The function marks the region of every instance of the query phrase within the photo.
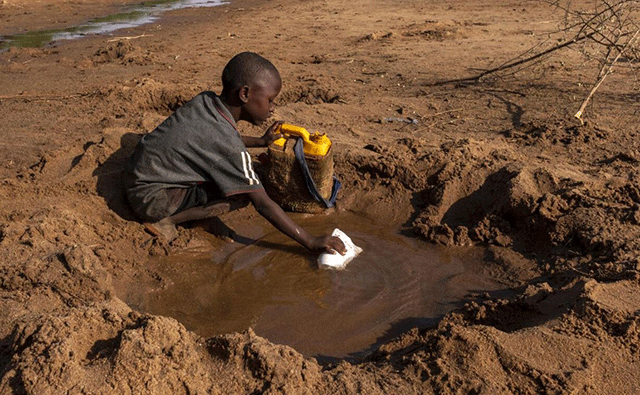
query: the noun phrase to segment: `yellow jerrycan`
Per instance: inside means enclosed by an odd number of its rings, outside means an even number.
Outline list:
[[[274,132],[284,136],[269,145],[267,155],[264,184],[268,195],[285,210],[297,212],[317,213],[333,207],[340,184],[334,176],[334,164],[331,140],[324,134],[318,133],[310,133],[304,128],[289,124],[283,124]]]

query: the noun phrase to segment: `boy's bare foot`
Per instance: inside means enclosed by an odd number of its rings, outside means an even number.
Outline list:
[[[168,242],[172,241],[178,237],[178,233],[176,228],[173,222],[167,218],[166,218],[154,223],[144,223],[145,230],[151,234],[155,236],[164,238]]]
[[[229,227],[221,220],[217,217],[214,217],[208,220],[207,227],[207,231],[211,233],[217,237],[229,243],[233,243],[236,235],[235,231]]]

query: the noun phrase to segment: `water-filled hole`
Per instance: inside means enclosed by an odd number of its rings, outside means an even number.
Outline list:
[[[470,292],[494,291],[501,286],[480,270],[482,251],[476,248],[448,249],[400,235],[398,227],[377,223],[372,219],[349,212],[341,212],[323,216],[291,215],[296,222],[315,234],[327,233],[337,226],[365,251],[341,271],[317,267],[316,257],[277,231],[256,214],[224,221],[239,234],[237,242],[228,244],[215,240],[213,250],[180,253],[151,262],[151,269],[159,271],[165,280],[163,287],[126,286],[119,295],[133,307],[146,312],[174,317],[189,329],[205,337],[244,330],[250,327],[259,335],[275,343],[290,345],[304,355],[323,359],[352,357],[371,349],[375,345],[413,327],[424,327],[434,324],[440,316],[462,303]]]

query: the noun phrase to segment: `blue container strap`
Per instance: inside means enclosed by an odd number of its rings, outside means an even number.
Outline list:
[[[323,198],[320,194],[314,181],[310,173],[305,157],[304,152],[303,139],[298,138],[294,148],[295,157],[299,165],[308,190],[316,201],[324,203],[327,208],[334,207],[339,189],[341,188],[341,184],[337,177],[333,176],[333,184],[331,196],[327,199]]]

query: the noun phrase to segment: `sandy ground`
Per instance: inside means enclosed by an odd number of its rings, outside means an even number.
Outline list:
[[[516,73],[495,74],[475,84],[431,85],[437,81],[468,76],[504,62],[538,44],[557,39],[558,12],[537,1],[328,0],[239,2],[213,9],[181,10],[168,14],[156,24],[36,49],[11,49],[0,56],[0,393],[316,393],[634,394],[640,392],[639,326],[640,179],[638,173],[638,88],[630,71],[623,68],[606,80],[587,109],[584,126],[572,118],[598,71],[575,50],[563,50]],[[328,133],[336,143],[336,171],[344,184],[338,208],[377,216],[412,229],[416,237],[457,248],[472,244],[486,247],[485,270],[514,290],[509,295],[484,293],[442,318],[436,326],[408,331],[361,360],[321,365],[286,346],[271,343],[249,331],[202,339],[173,319],[136,312],[116,297],[114,285],[122,280],[153,279],[156,273],[144,266],[150,256],[167,255],[202,242],[200,230],[180,228],[180,238],[169,246],[145,233],[124,204],[119,180],[123,161],[139,137],[151,129],[181,103],[203,89],[219,90],[219,72],[231,55],[244,50],[257,51],[274,61],[285,80],[276,117]],[[123,2],[0,1],[0,34],[78,23]]]

